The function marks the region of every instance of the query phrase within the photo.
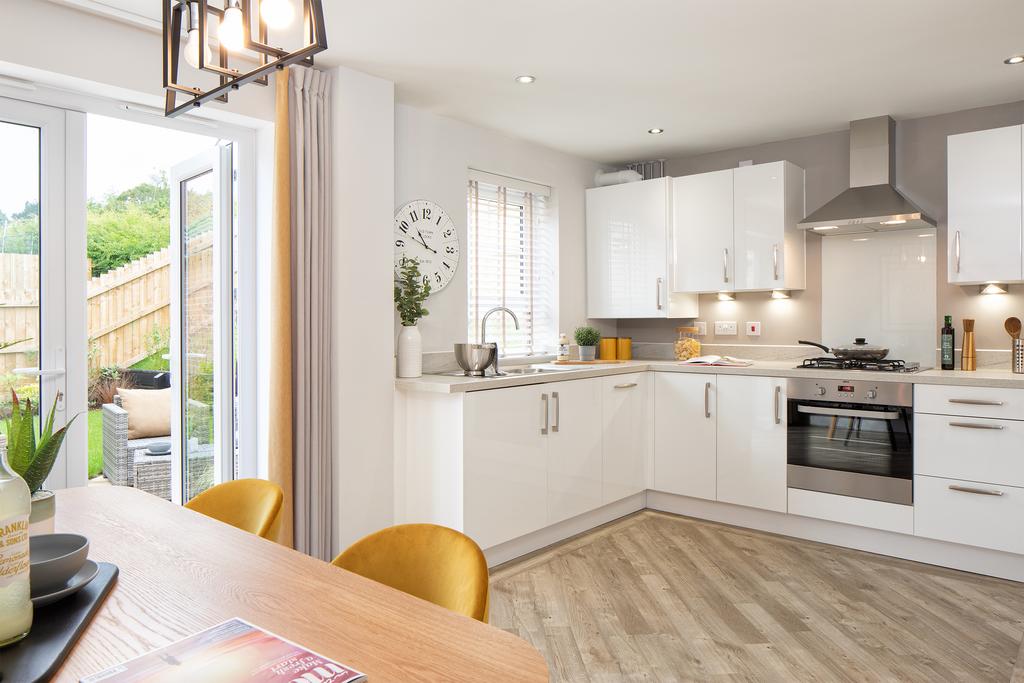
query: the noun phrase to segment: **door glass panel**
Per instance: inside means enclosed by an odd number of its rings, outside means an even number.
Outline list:
[[[37,376],[15,373],[15,368],[33,368],[37,366],[40,340],[40,132],[38,128],[0,121],[0,433],[5,433],[12,406],[12,390],[17,393],[23,410],[31,402],[33,413],[38,414],[40,386]]]
[[[215,412],[214,399],[214,337],[215,329],[214,306],[214,237],[215,233],[214,206],[214,190],[216,179],[211,170],[181,183],[182,219],[182,318],[181,323],[183,364],[182,407],[184,422],[182,450],[183,454],[184,501],[189,500],[213,485],[215,480],[214,445]]]

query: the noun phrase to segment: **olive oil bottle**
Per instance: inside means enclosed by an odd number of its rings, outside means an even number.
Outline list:
[[[952,318],[949,314],[944,317],[944,325],[940,331],[940,344],[941,366],[941,370],[953,370],[955,367],[955,330],[952,324]]]

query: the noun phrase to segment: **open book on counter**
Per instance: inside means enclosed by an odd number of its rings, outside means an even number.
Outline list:
[[[747,367],[753,365],[753,361],[726,356],[710,355],[691,358],[681,362],[680,365],[711,366],[738,367]]]
[[[275,635],[240,619],[235,618],[149,653],[81,679],[81,683],[120,683],[137,682],[156,683],[188,681],[216,681],[220,683],[248,682],[275,683],[359,683],[367,680],[365,675]]]

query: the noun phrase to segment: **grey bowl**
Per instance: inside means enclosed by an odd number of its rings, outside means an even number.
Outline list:
[[[454,348],[455,357],[458,364],[467,376],[483,376],[486,369],[493,364],[497,353],[497,345],[492,343],[483,344],[461,343],[455,343]]]
[[[33,595],[48,592],[61,588],[76,575],[85,563],[88,555],[89,543],[87,538],[78,534],[56,533],[30,537],[30,584]]]

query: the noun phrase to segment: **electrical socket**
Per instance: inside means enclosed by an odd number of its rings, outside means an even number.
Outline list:
[[[707,323],[704,321],[696,321],[694,326],[697,328],[697,336],[707,336]]]
[[[737,335],[737,321],[715,321],[714,326],[716,336],[722,336]]]
[[[752,322],[747,322],[745,327],[747,336],[761,336],[761,323],[758,321],[754,321]]]

